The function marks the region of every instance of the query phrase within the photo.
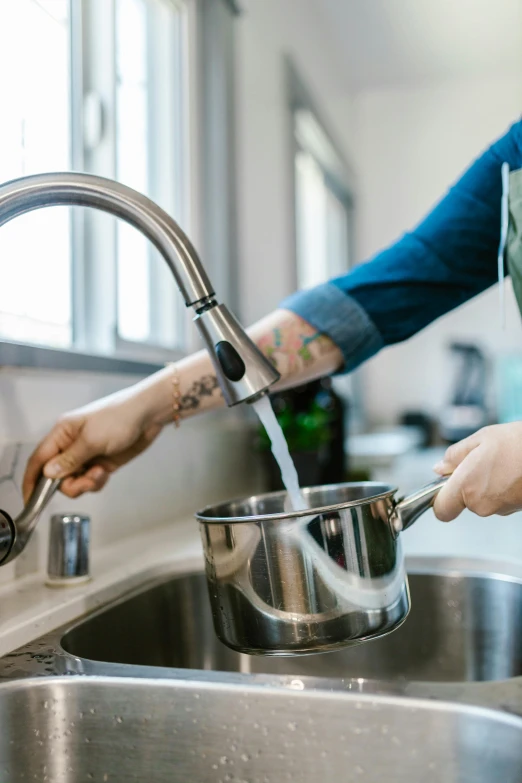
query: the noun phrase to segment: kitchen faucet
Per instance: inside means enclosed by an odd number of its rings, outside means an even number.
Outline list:
[[[192,307],[195,313],[194,320],[212,361],[226,404],[232,406],[245,401],[251,402],[266,392],[279,378],[277,371],[257,347],[225,305],[218,303],[213,287],[190,240],[175,221],[162,209],[147,197],[128,187],[117,182],[89,174],[65,172],[33,175],[8,182],[0,186],[0,227],[17,216],[40,208],[60,205],[93,207],[123,219],[137,229],[154,244],[164,258],[172,273],[187,307]],[[40,514],[60,482],[42,477],[26,507],[14,521],[6,512],[0,511],[0,566],[12,561],[25,547],[37,523]]]

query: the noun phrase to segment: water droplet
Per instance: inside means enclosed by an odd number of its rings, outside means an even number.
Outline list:
[[[297,724],[294,722],[289,722],[288,725],[288,729],[291,731],[295,731],[297,728]]]
[[[246,753],[243,753],[241,756],[241,760],[245,762],[247,762],[250,760],[250,756]]]

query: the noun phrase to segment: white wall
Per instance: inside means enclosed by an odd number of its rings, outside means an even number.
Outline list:
[[[308,0],[246,0],[241,4],[244,11],[238,22],[238,48],[237,53],[239,244],[241,315],[247,322],[252,322],[276,307],[281,299],[295,289],[293,236],[294,232],[293,212],[291,131],[285,83],[284,56],[290,55],[300,74],[316,99],[329,130],[346,159],[350,161],[354,120],[341,66],[337,63],[332,45],[316,6]]]
[[[477,154],[503,132],[520,114],[522,91],[520,76],[510,73],[504,79],[366,91],[359,94],[355,103],[357,120],[358,216],[358,257],[363,260],[395,240],[404,231],[412,227],[440,197]],[[504,332],[499,329],[498,291],[494,288],[433,325],[404,344],[386,349],[362,370],[367,411],[373,423],[391,423],[404,408],[436,411],[444,403],[448,380],[448,343],[455,338],[469,338],[484,346],[489,355],[509,349],[522,350],[522,326],[512,295],[508,297],[508,329]]]

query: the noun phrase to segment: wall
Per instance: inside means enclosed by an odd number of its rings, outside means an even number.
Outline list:
[[[520,79],[509,74],[500,79],[365,91],[358,95],[355,104],[357,117],[358,215],[358,257],[363,260],[395,240],[401,233],[414,225],[477,154],[507,128],[520,115],[521,95]],[[433,325],[404,344],[387,349],[369,363],[362,372],[367,412],[372,423],[390,423],[404,408],[425,409],[434,412],[443,404],[449,381],[446,345],[454,338],[477,340],[492,357],[500,351],[522,350],[522,327],[511,290],[508,295],[507,331],[499,329],[498,290],[494,288]]]
[[[280,300],[295,289],[292,172],[291,128],[285,82],[285,56],[289,55],[316,100],[324,122],[344,157],[350,162],[354,122],[350,98],[347,94],[342,68],[336,61],[332,45],[317,7],[308,0],[245,0],[241,4],[244,10],[238,21],[237,64],[238,146],[238,210],[241,315],[248,322],[254,321],[276,307]]]

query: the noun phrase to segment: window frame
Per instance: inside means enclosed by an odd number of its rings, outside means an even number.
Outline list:
[[[136,342],[125,339],[118,333],[117,222],[103,213],[93,210],[82,210],[82,214],[76,219],[75,232],[79,230],[80,238],[76,243],[73,267],[76,279],[73,314],[75,344],[80,350],[119,360],[153,363],[157,366],[176,359],[186,354],[186,347],[179,342],[179,331],[174,336],[175,346],[172,350],[150,341]],[[78,162],[73,161],[73,168],[81,165],[81,170],[100,175],[107,171],[117,172],[116,131],[116,52],[115,48],[116,0],[71,0],[71,23],[76,6],[76,46],[83,47],[80,62],[76,62],[77,74],[71,69],[71,84],[75,82],[83,97],[83,116],[87,107],[94,115],[98,111],[100,124],[104,126],[102,142],[91,149],[85,146],[84,115],[73,148],[81,147]],[[183,12],[181,36],[185,60],[189,64],[188,51],[197,44],[187,7],[196,0],[160,0]],[[188,206],[188,183],[193,175],[189,164],[183,172],[183,199],[186,204],[185,225],[191,234],[191,213],[193,205]],[[182,96],[186,117],[183,130],[183,146],[187,145],[193,120],[185,82]],[[90,41],[98,41],[100,30],[107,37],[99,48],[103,54],[96,52],[96,44]],[[151,288],[155,285],[157,276],[150,266]],[[178,322],[183,318],[181,299]],[[104,106],[109,106],[109,114],[104,116]],[[173,291],[177,290],[173,279]],[[106,248],[110,248],[105,259]],[[149,253],[154,249],[149,245]]]
[[[185,346],[172,350],[147,343],[136,343],[123,339],[117,334],[116,315],[116,262],[114,221],[97,210],[71,210],[71,234],[73,329],[73,349],[58,349],[0,339],[0,363],[4,366],[76,371],[148,374],[195,349],[197,340],[188,309],[180,311],[180,318],[186,326]],[[211,5],[205,0],[162,0],[184,9],[183,33],[187,67],[183,86],[185,106],[184,130],[187,154],[184,202],[186,206],[185,227],[197,247],[211,246],[216,222],[204,214],[206,203],[203,196],[216,180],[216,174],[209,165],[205,151],[210,145],[209,137],[216,133],[230,148],[234,122],[229,119],[222,128],[215,124],[220,120],[211,109],[209,74],[213,72],[201,40],[209,34]],[[97,16],[104,14],[104,31],[114,39],[114,3],[110,0],[70,0],[71,161],[70,170],[98,173],[103,158],[115,170],[114,127],[110,129],[96,153],[85,149],[84,129],[87,111],[102,122],[113,123],[114,117],[103,116],[102,104],[86,98],[94,81],[108,96],[111,109],[115,106],[115,61],[102,63],[86,51],[85,42],[94,39]],[[221,252],[208,268],[211,279],[218,278],[220,298],[229,301],[230,287],[222,284],[230,279],[228,261],[224,264]],[[230,39],[215,42],[215,55],[230,59]],[[227,210],[223,215],[227,223],[225,244],[231,249],[236,235]],[[224,184],[231,203],[234,197],[235,176],[231,165]],[[103,261],[103,245],[113,247],[113,268],[109,271]],[[234,2],[223,0],[232,24],[238,11]],[[233,96],[231,72],[227,70],[225,88],[229,99]],[[89,224],[98,223],[96,232],[89,231]],[[107,25],[109,1],[111,22]]]
[[[295,160],[300,147],[295,130],[297,112],[302,111],[310,113],[320,127],[332,154],[326,160],[319,155],[314,156],[331,190],[345,206],[347,215],[348,247],[349,261],[347,271],[354,265],[356,246],[356,177],[353,169],[342,153],[324,118],[317,102],[301,76],[292,58],[287,56],[284,63],[286,78],[287,112],[287,134],[289,157],[289,191],[288,195],[294,229],[292,235],[293,278],[292,284],[295,291],[298,285],[298,243],[297,234],[298,228],[296,194],[296,173]],[[333,381],[336,392],[348,402],[347,411],[349,430],[359,431],[363,426],[365,420],[364,409],[364,393],[360,371],[356,370],[348,375],[335,377]]]
[[[293,260],[292,283],[295,290],[298,286],[298,226],[296,196],[296,180],[295,163],[298,152],[302,151],[312,155],[313,159],[321,169],[327,188],[333,193],[344,208],[346,213],[348,258],[347,272],[352,267],[355,251],[355,176],[352,168],[341,152],[317,103],[298,70],[291,57],[285,57],[287,103],[288,111],[288,132],[291,170],[290,178],[293,230],[292,239],[293,243],[292,254]],[[327,155],[318,148],[314,149],[300,142],[295,131],[296,119],[299,112],[304,112],[310,115],[318,125],[329,149]]]

